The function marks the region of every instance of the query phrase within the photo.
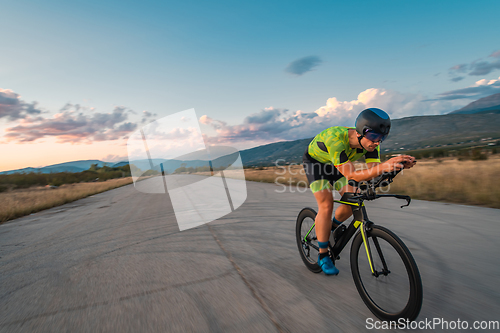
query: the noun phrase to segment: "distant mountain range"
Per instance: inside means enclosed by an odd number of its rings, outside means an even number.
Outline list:
[[[91,167],[92,164],[96,164],[100,167],[105,166],[111,166],[115,163],[109,163],[98,160],[82,160],[80,161],[66,162],[64,163],[56,164],[39,168],[35,168],[29,167],[21,169],[0,172],[0,174],[23,173],[28,173],[32,172],[37,173],[47,173],[70,172],[79,172],[87,170]]]
[[[500,142],[500,93],[498,93],[475,101],[460,109],[445,115],[409,117],[393,120],[390,135],[381,147],[383,153],[399,152],[443,146],[454,146],[458,148],[479,143]],[[253,166],[290,163],[294,162],[300,163],[304,152],[312,138],[306,138],[293,141],[285,141],[268,144],[240,151],[240,155],[244,166]],[[89,169],[92,164],[96,164],[100,167],[105,165],[111,167],[118,167],[126,165],[127,161],[112,163],[95,160],[84,160],[57,164],[39,168],[27,168],[2,172],[0,174],[39,172],[44,173],[69,172],[80,172]],[[207,158],[197,157],[196,153],[191,153],[174,160],[141,160],[131,161],[134,165],[142,170],[150,170],[152,162],[154,169],[161,171],[159,166],[162,162],[164,171],[171,173],[181,166],[192,167],[209,166]],[[213,167],[226,166],[233,163],[237,155],[229,154],[224,156],[212,160]]]
[[[498,93],[482,98],[470,103],[464,107],[458,110],[448,113],[451,114],[469,114],[494,112],[499,113],[500,111],[500,93]]]

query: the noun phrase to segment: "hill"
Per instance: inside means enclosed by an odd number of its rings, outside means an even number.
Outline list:
[[[498,93],[482,98],[470,103],[464,107],[458,110],[448,113],[451,114],[471,114],[483,112],[493,112],[500,113],[500,93]]]
[[[81,172],[90,168],[92,164],[96,164],[100,167],[105,166],[110,166],[110,163],[103,162],[99,160],[81,160],[79,161],[75,161],[56,164],[43,167],[39,168],[34,168],[30,167],[26,168],[0,172],[0,174],[25,173],[30,173],[30,172],[47,174],[51,173],[68,172],[72,173]]]
[[[273,143],[240,151],[242,161],[245,166],[254,166],[271,164],[276,162],[281,164],[286,161],[291,162],[300,162],[305,150],[312,138],[303,139],[292,141],[288,141]]]

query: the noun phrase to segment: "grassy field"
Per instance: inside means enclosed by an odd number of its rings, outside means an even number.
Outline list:
[[[40,187],[14,190],[0,193],[0,223],[23,216],[70,202],[102,192],[132,183],[132,177],[113,179],[102,182],[81,183],[73,184],[66,184],[54,189],[44,187]]]
[[[500,158],[493,158],[483,161],[460,161],[450,158],[444,159],[420,160],[415,167],[400,174],[390,186],[388,193],[408,194],[415,199],[449,202],[453,203],[500,208],[500,178],[498,174],[500,167]],[[307,181],[301,165],[292,165],[280,167],[266,167],[258,169],[245,169],[245,178],[250,181],[269,182],[307,187]],[[232,170],[227,170],[223,173],[228,177],[232,177]],[[362,167],[361,163],[356,167]]]
[[[415,199],[439,201],[471,205],[485,206],[495,208],[500,208],[500,178],[497,176],[500,169],[500,159],[491,159],[484,161],[459,161],[452,159],[439,161],[424,161],[419,164],[410,170],[405,170],[404,174],[398,176],[391,186],[390,192],[410,195]]]

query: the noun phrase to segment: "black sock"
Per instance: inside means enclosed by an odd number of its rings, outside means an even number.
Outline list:
[[[328,256],[328,252],[324,252],[326,253],[320,253],[319,256],[319,260],[321,260],[327,256]]]

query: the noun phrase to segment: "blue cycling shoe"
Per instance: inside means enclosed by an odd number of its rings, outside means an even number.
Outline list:
[[[325,274],[330,275],[336,275],[340,272],[339,271],[334,265],[330,257],[328,256],[324,257],[321,261],[318,253],[318,264],[321,268]]]

